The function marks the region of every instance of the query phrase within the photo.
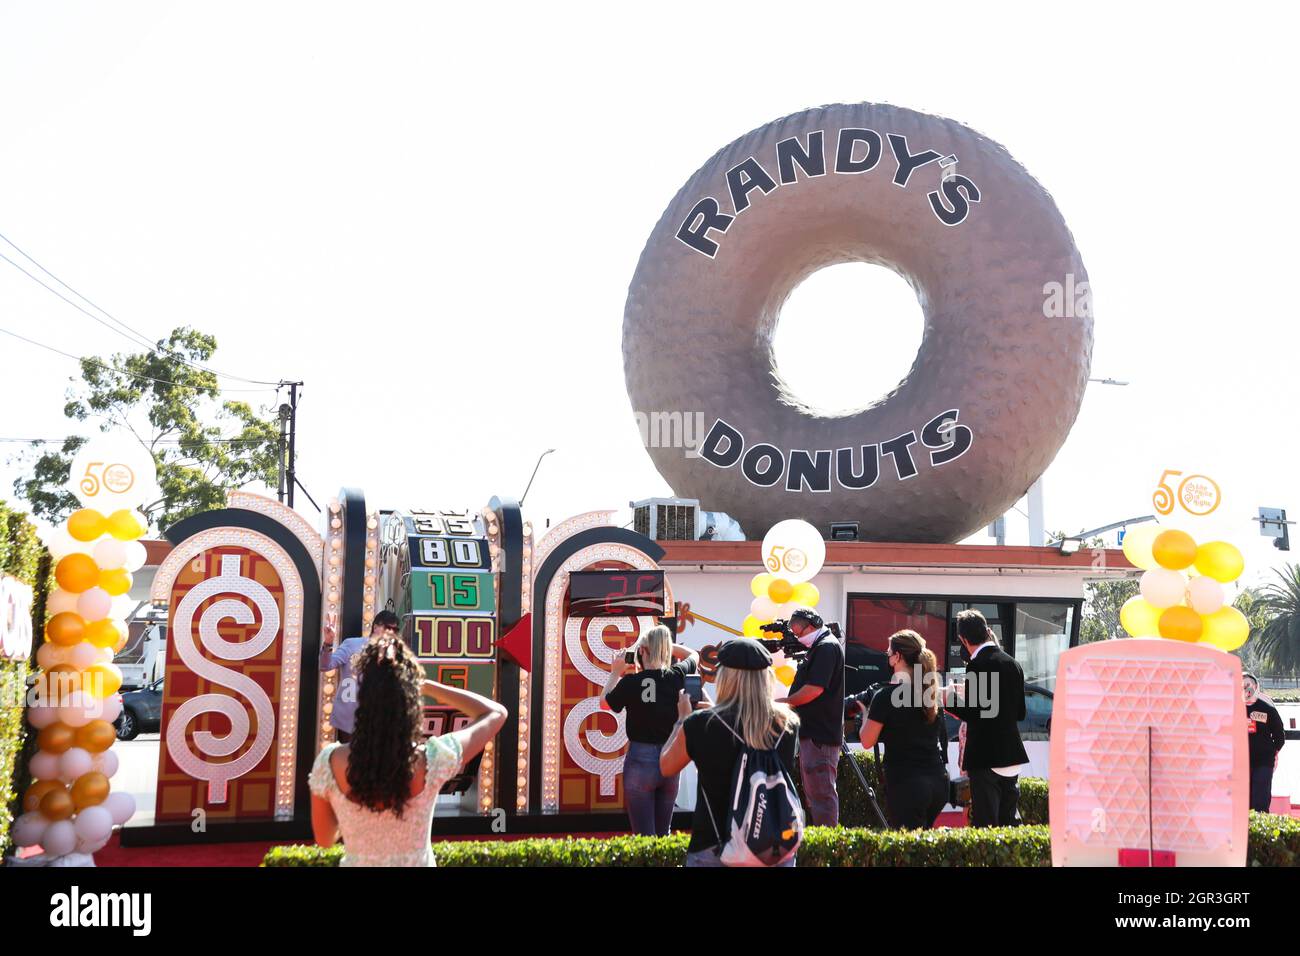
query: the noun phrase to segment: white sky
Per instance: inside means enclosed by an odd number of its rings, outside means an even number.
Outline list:
[[[1075,531],[1150,511],[1150,492],[1165,467],[1215,476],[1238,515],[1250,578],[1282,559],[1250,520],[1259,504],[1300,509],[1300,454],[1284,421],[1296,402],[1295,191],[1294,16],[1280,4],[1217,6],[1200,15],[1189,5],[1025,5],[709,4],[697,2],[630,6],[270,3],[6,3],[0,10],[0,230],[76,288],[151,337],[185,322],[219,337],[215,367],[257,379],[303,378],[299,474],[318,501],[350,483],[379,505],[482,506],[492,494],[520,494],[539,451],[552,446],[527,502],[535,523],[670,491],[640,447],[622,377],[621,328],[627,285],[649,232],[675,191],[718,148],[762,123],[823,102],[886,101],[959,119],[1004,144],[1054,196],[1080,247],[1092,281],[1096,322],[1093,375],[1132,381],[1127,388],[1092,385],[1072,435],[1046,476],[1047,528]],[[920,313],[905,287],[861,305],[862,322],[836,333],[830,321],[859,303],[852,268],[812,280],[787,311],[778,342],[782,370],[797,386],[832,354],[886,350],[891,365],[869,383],[850,382],[842,405],[886,391],[906,370],[920,338]],[[0,437],[59,437],[70,361],[6,339],[0,342]],[[129,346],[0,262],[0,325],[75,353],[106,355]],[[9,497],[17,468],[0,462],[0,497]],[[1026,542],[1025,519],[1011,512],[1009,542]]]

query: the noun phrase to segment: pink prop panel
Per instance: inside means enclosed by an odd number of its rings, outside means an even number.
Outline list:
[[[1095,643],[1069,649],[1060,657],[1051,731],[1049,808],[1054,866],[1244,866],[1246,861],[1249,786],[1247,741],[1239,659],[1211,646],[1145,637]]]

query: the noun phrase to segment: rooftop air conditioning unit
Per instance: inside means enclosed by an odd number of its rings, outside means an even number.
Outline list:
[[[633,527],[635,531],[653,540],[667,541],[696,540],[696,525],[699,503],[697,499],[652,498],[629,503],[634,513]]]

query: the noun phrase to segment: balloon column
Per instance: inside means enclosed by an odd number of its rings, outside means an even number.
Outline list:
[[[40,845],[50,861],[74,853],[91,854],[106,845],[114,825],[126,823],[136,809],[129,793],[109,789],[120,762],[111,749],[116,737],[113,723],[121,711],[121,673],[112,660],[126,642],[132,573],[146,564],[145,547],[137,540],[147,532],[147,522],[135,508],[157,495],[155,468],[149,452],[106,436],[89,441],[74,458],[68,489],[86,506],[72,513],[48,543],[55,565],[56,588],[49,597],[45,641],[36,654],[40,670],[26,716],[37,734],[38,751],[28,764],[34,781],[22,796],[23,814],[14,822],[13,837],[18,847]]]
[[[746,637],[756,638],[762,636],[761,626],[777,619],[787,619],[799,607],[815,607],[820,599],[819,590],[810,582],[822,568],[825,558],[825,542],[814,526],[800,519],[788,519],[773,525],[764,538],[761,553],[766,571],[755,576],[751,582],[752,601],[749,615],[743,620],[742,631]],[[775,676],[788,688],[796,674],[780,651],[774,657]]]
[[[1130,562],[1145,571],[1140,580],[1140,595],[1132,597],[1121,607],[1120,620],[1125,630],[1134,637],[1159,637],[1193,643],[1209,643],[1225,651],[1235,650],[1248,640],[1250,626],[1243,613],[1225,602],[1223,585],[1239,578],[1245,562],[1239,549],[1226,541],[1211,541],[1200,545],[1185,531],[1145,525],[1124,535],[1123,550]]]

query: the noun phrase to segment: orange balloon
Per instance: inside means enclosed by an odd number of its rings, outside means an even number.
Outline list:
[[[1158,565],[1173,570],[1182,570],[1192,565],[1196,558],[1197,546],[1192,536],[1182,530],[1170,529],[1157,535],[1152,544],[1152,553]]]
[[[112,663],[99,663],[92,666],[83,671],[83,689],[94,698],[103,699],[116,693],[122,685],[122,675],[120,669]]]
[[[78,552],[69,554],[58,561],[55,570],[56,581],[61,588],[72,593],[80,593],[93,587],[99,582],[100,572],[98,566],[90,555]]]
[[[76,809],[72,796],[65,787],[60,787],[45,794],[40,803],[39,812],[48,820],[55,821],[67,819],[72,816]]]
[[[59,780],[41,780],[30,785],[24,793],[22,804],[24,812],[33,812],[39,809],[41,801],[46,794],[57,789],[64,789],[64,785]]]
[[[98,578],[98,585],[105,591],[114,596],[119,596],[125,594],[130,590],[132,583],[132,575],[123,569],[117,568],[101,571]]]
[[[76,541],[87,542],[93,541],[103,535],[107,529],[107,523],[105,517],[96,510],[87,508],[72,512],[67,521],[67,531]]]
[[[1187,642],[1197,642],[1203,633],[1203,623],[1200,615],[1189,607],[1181,605],[1176,605],[1164,610],[1159,619],[1159,632],[1161,637]]]
[[[794,586],[788,581],[782,578],[776,578],[768,585],[767,595],[773,602],[779,605],[789,601],[794,591]]]
[[[99,648],[112,647],[124,640],[126,636],[116,621],[111,619],[104,619],[92,622],[85,629],[84,639]]]
[[[109,780],[103,773],[96,771],[91,771],[77,778],[71,787],[71,798],[78,811],[101,803],[109,796],[110,787]]]
[[[128,508],[113,512],[108,518],[106,524],[106,531],[119,540],[134,540],[144,535],[147,529],[142,525],[138,516]]]
[[[107,721],[101,719],[92,721],[75,731],[75,744],[91,753],[102,753],[112,746],[116,738],[116,733],[112,724]]]
[[[62,754],[74,745],[75,737],[73,729],[60,722],[55,722],[40,730],[37,740],[39,750],[55,754]]]
[[[80,615],[73,612],[63,612],[54,615],[47,623],[45,629],[45,637],[53,643],[63,646],[72,646],[84,640],[85,622]]]

